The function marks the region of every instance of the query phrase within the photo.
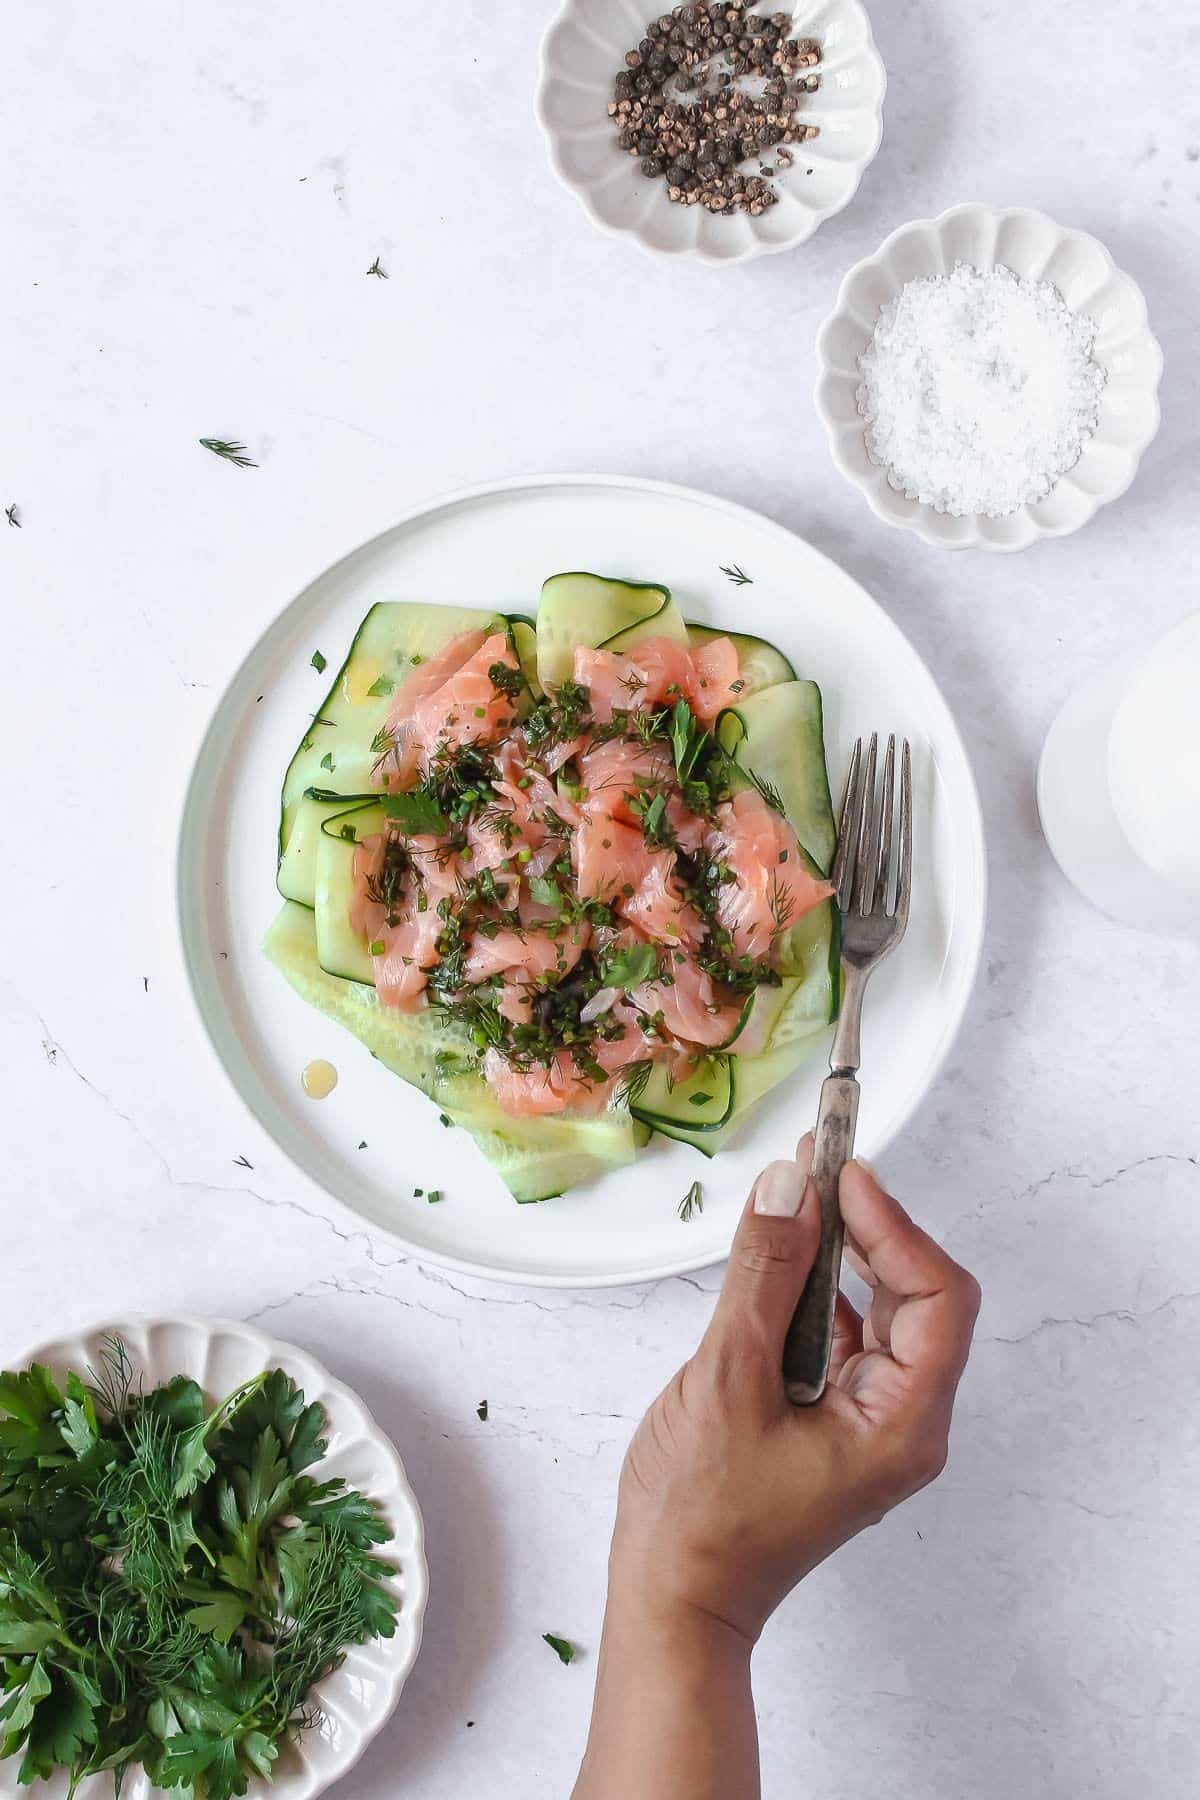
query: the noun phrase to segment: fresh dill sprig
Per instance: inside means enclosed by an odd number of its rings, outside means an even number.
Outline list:
[[[200,438],[199,443],[209,451],[241,468],[251,468],[259,465],[246,454],[246,445],[242,442],[221,440],[212,438]]]
[[[5,516],[10,527],[21,529],[22,525],[21,521],[18,515],[18,505],[14,503],[5,508]]]
[[[768,806],[780,814],[786,816],[786,807],[779,790],[768,780],[760,776],[750,768],[743,770]]]
[[[703,1194],[700,1181],[696,1180],[691,1185],[678,1208],[678,1215],[682,1222],[689,1222],[694,1215],[703,1211]]]
[[[370,276],[375,276],[382,279],[389,279],[387,272],[381,265],[380,257],[377,255],[372,264],[366,272]]]
[[[753,581],[737,564],[728,566],[720,565],[720,570],[735,586],[752,585]]]

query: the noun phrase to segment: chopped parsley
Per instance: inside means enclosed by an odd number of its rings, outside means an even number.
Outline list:
[[[320,650],[315,650],[312,655],[311,660],[311,666],[319,673],[323,673],[327,666],[327,660]]]
[[[577,1653],[575,1646],[563,1638],[550,1633],[545,1633],[542,1640],[552,1649],[564,1665],[569,1665],[574,1659]]]
[[[445,835],[448,830],[448,821],[437,799],[419,788],[405,793],[384,795],[381,802],[386,815],[406,835]]]

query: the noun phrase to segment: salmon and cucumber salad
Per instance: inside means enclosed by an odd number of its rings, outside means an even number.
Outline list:
[[[387,1068],[422,1090],[451,1122],[468,1129],[518,1201],[541,1200],[632,1160],[655,1132],[715,1155],[765,1094],[788,1077],[838,1011],[838,916],[828,876],[835,845],[818,688],[767,641],[688,622],[667,587],[566,572],[545,581],[535,618],[448,606],[385,602],[372,607],[287,769],[282,794],[277,883],[286,903],[267,934],[266,953],[301,996],[352,1032]]]

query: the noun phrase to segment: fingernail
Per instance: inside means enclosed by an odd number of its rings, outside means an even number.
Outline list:
[[[812,1159],[812,1143],[802,1143],[794,1160],[773,1162],[761,1173],[755,1186],[754,1211],[760,1215],[795,1218],[799,1212],[805,1196]]]

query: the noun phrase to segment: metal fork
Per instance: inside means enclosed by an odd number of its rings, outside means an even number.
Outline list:
[[[864,762],[862,738],[854,746],[843,797],[839,838],[832,879],[841,916],[842,999],[830,1059],[831,1073],[821,1088],[811,1175],[820,1196],[821,1234],[817,1257],[789,1328],[783,1364],[786,1391],[793,1404],[804,1405],[818,1401],[826,1385],[843,1248],[843,1226],[838,1197],[839,1174],[853,1152],[859,1097],[860,1031],[863,996],[868,975],[900,943],[907,925],[911,887],[912,831],[911,767],[908,741],[902,741],[898,809],[894,807],[896,739],[888,738],[880,790],[876,794],[877,734],[871,734]],[[898,810],[898,829],[893,833],[894,811]]]

